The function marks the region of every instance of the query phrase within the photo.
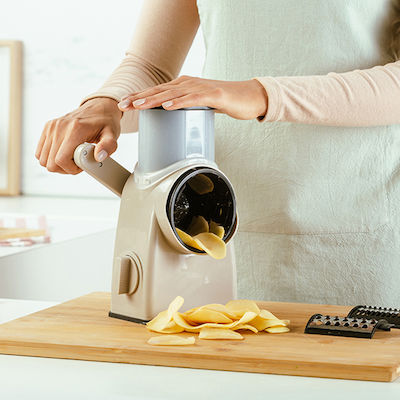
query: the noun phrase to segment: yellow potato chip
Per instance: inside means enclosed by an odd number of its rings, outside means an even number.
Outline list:
[[[178,313],[178,312],[173,315],[173,319],[176,324],[184,329],[189,332],[199,332],[200,330],[201,329],[197,326],[189,324],[184,318],[184,314]]]
[[[206,323],[199,325],[192,325],[185,320],[183,314],[177,312],[172,316],[177,325],[183,327],[186,331],[191,332],[199,332],[203,328],[231,329],[237,326],[237,325],[246,324],[256,317],[256,314],[252,312],[247,312],[238,320],[229,324]],[[187,317],[187,315],[184,316]]]
[[[173,333],[180,333],[184,331],[184,328],[183,328],[178,325],[173,321],[172,321],[162,330],[157,332],[162,333],[168,334]]]
[[[276,326],[268,328],[265,330],[270,333],[285,333],[290,331],[290,329],[284,326]]]
[[[183,313],[182,314],[186,315],[191,313],[197,310],[198,309],[202,308],[200,307],[195,307],[193,308],[188,310]]]
[[[212,180],[207,176],[203,174],[197,174],[188,181],[188,183],[191,189],[197,193],[201,195],[212,192],[214,188],[214,185]]]
[[[235,330],[246,330],[244,329],[250,330],[255,333],[258,333],[258,329],[257,329],[253,326],[249,324],[241,324],[231,329]]]
[[[192,345],[195,343],[195,339],[193,336],[189,337],[184,337],[173,335],[169,335],[167,336],[161,336],[151,337],[148,341],[149,344],[154,345]]]
[[[162,333],[163,331],[167,326],[170,321],[167,310],[160,312],[157,316],[147,323],[146,325],[148,329],[156,332],[160,332]]]
[[[260,311],[259,316],[264,319],[277,319],[277,317],[273,314],[267,310],[263,309],[261,310]]]
[[[223,259],[226,255],[226,246],[225,242],[216,235],[208,232],[204,232],[199,234],[194,237],[195,242],[208,254],[212,257],[216,259]]]
[[[267,320],[262,318],[258,315],[249,323],[259,331],[265,330],[269,325],[269,320]]]
[[[200,330],[199,339],[222,339],[239,340],[243,339],[243,337],[240,333],[232,331],[233,330],[228,329],[206,328],[204,328]]]
[[[184,300],[181,296],[177,296],[170,304],[167,310],[161,312],[154,318],[146,324],[149,330],[157,332],[163,333],[172,319],[173,314],[179,310],[183,304]]]
[[[183,242],[183,243],[187,245],[195,248],[199,250],[203,250],[202,249],[195,241],[190,235],[178,228],[176,228],[176,231],[178,235]]]
[[[219,304],[213,303],[215,304],[209,304],[196,308],[197,309],[206,309],[210,310],[217,311],[224,314],[225,315],[229,318],[233,320],[236,319],[238,319],[238,317],[230,312],[225,305]]]
[[[256,313],[251,311],[248,311],[244,313],[244,314],[239,320],[232,323],[232,327],[242,324],[246,324],[252,321],[257,315]]]
[[[209,231],[209,227],[208,223],[204,217],[202,216],[196,216],[194,217],[193,217],[191,222],[189,226],[186,230],[187,234],[188,234],[193,237],[201,233],[207,232]]]
[[[256,328],[260,331],[264,330],[269,327],[274,326],[285,326],[284,322],[280,320],[267,310],[261,310],[258,316],[252,320],[250,324]]]
[[[213,233],[222,239],[224,236],[225,232],[224,227],[219,225],[215,222],[211,220],[209,224],[209,232]]]
[[[264,330],[271,327],[284,327],[286,326],[283,321],[282,321],[278,319],[272,319],[270,320],[266,320],[266,323],[263,325],[265,326]]]
[[[184,299],[180,296],[177,296],[170,304],[167,311],[168,311],[169,320],[173,319],[172,318],[172,315],[177,312],[181,308],[184,303]]]
[[[217,311],[211,310],[205,308],[203,309],[199,309],[189,314],[187,314],[186,320],[193,323],[205,323],[209,322],[214,323],[232,323],[233,321],[225,315],[222,313]]]
[[[260,309],[254,301],[242,299],[243,300],[235,300],[229,301],[226,305],[227,309],[232,313],[240,317],[244,315],[245,313],[249,311],[253,312],[257,315],[261,314],[260,313]]]

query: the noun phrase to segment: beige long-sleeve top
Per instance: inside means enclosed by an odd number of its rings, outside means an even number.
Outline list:
[[[268,95],[268,110],[266,115],[258,120],[265,122],[279,121],[334,126],[367,126],[395,124],[400,123],[400,61],[367,69],[338,73],[332,72],[321,76],[246,77],[246,79],[255,78],[264,86]],[[173,79],[178,75],[199,26],[199,16],[195,0],[146,0],[138,24],[125,58],[98,91],[86,97],[84,101],[97,97],[107,97],[120,101],[123,96]],[[122,132],[137,131],[137,111],[124,113],[121,122]]]
[[[236,193],[240,225],[234,240],[238,278],[238,297],[326,304],[359,304],[370,302],[381,304],[396,304],[400,303],[398,263],[400,256],[400,198],[399,171],[400,138],[398,125],[367,127],[361,126],[400,123],[400,63],[389,63],[383,39],[388,38],[389,15],[392,0],[267,0],[146,0],[140,21],[125,60],[95,96],[106,96],[119,100],[122,96],[171,79],[177,76],[200,22],[207,48],[202,76],[212,79],[243,80],[256,77],[265,87],[269,97],[269,108],[263,122],[234,120],[222,114],[215,115],[215,162],[229,178]],[[135,112],[126,112],[122,120],[123,131],[136,130]],[[295,123],[268,123],[271,121],[290,121]],[[331,128],[314,124],[338,125]]]

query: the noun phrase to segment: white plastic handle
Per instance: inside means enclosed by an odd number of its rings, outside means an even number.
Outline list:
[[[121,197],[124,186],[131,173],[110,157],[102,162],[97,162],[94,157],[94,151],[95,145],[88,143],[80,144],[75,150],[74,155],[74,161],[79,167],[120,197]]]

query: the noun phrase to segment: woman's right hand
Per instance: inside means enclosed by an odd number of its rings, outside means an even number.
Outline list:
[[[86,102],[77,109],[69,113],[62,117],[47,122],[40,138],[35,155],[42,166],[46,167],[48,171],[66,174],[77,174],[82,171],[73,161],[74,152],[76,147],[85,142],[96,143],[94,156],[98,163],[102,161],[114,152],[117,148],[117,140],[120,134],[120,120],[122,116],[122,112],[118,109],[117,101],[109,98],[94,98]]]

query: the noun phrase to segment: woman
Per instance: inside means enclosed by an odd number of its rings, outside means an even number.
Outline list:
[[[49,171],[73,174],[81,172],[71,159],[75,147],[85,141],[97,143],[95,156],[100,162],[116,150],[120,129],[131,132],[137,129],[137,110],[162,105],[166,110],[195,106],[212,106],[221,114],[216,116],[216,162],[231,180],[236,190],[241,221],[235,244],[237,260],[239,296],[248,298],[327,303],[397,305],[400,301],[398,262],[400,258],[400,189],[398,172],[400,149],[400,108],[400,63],[391,58],[390,51],[397,50],[397,30],[399,25],[390,0],[310,0],[300,3],[296,0],[276,1],[147,0],[136,32],[126,57],[99,91],[86,98],[78,109],[67,115],[47,123],[39,143],[36,156]],[[205,38],[206,56],[202,79],[187,77],[176,78],[200,23]]]

